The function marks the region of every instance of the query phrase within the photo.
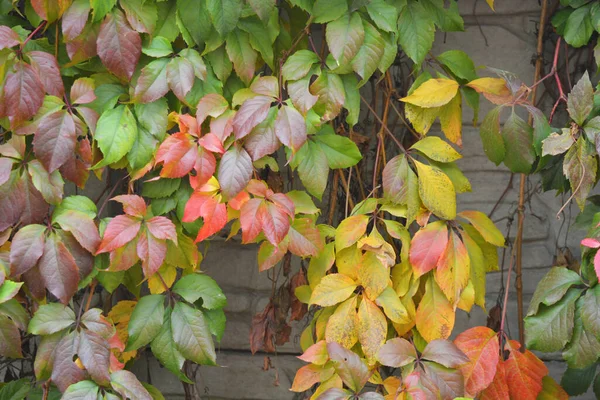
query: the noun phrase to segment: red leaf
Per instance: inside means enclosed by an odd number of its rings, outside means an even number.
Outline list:
[[[77,265],[80,278],[81,279],[85,278],[92,271],[94,264],[94,258],[92,254],[82,247],[72,234],[66,231],[57,231],[57,233],[67,248],[73,257]]]
[[[95,100],[96,96],[94,90],[94,81],[89,78],[80,78],[75,81],[71,87],[70,92],[70,99],[72,104],[86,104],[91,102]]]
[[[269,242],[275,246],[276,246],[284,239],[288,232],[290,227],[290,220],[287,211],[282,207],[270,202],[264,201],[258,209],[257,217],[261,224],[261,228]]]
[[[34,69],[29,65],[22,62],[17,62],[14,68],[14,72],[9,73],[6,79],[4,89],[4,101],[11,106],[6,109],[6,113],[11,122],[11,126],[15,126],[24,121],[29,119],[34,116],[43,103],[44,94],[43,85]]]
[[[143,198],[139,196],[135,195],[120,195],[112,198],[111,200],[116,201],[122,204],[125,213],[132,216],[137,217],[143,217],[146,215],[147,207],[145,202]]]
[[[100,385],[105,386],[109,384],[110,380],[109,372],[110,362],[110,351],[108,342],[99,335],[91,331],[81,330],[79,344],[77,354],[89,374],[94,381]]]
[[[294,218],[295,212],[295,206],[292,200],[286,195],[282,193],[273,193],[270,189],[267,193],[267,199],[273,202],[279,206],[283,208],[284,212],[291,218]]]
[[[505,345],[510,354],[505,363],[506,371],[506,378],[509,388],[510,397],[515,399],[524,400],[535,400],[542,389],[542,378],[548,374],[548,370],[544,363],[528,350],[522,353],[518,350],[520,346],[518,342],[511,340]]]
[[[235,111],[231,110],[227,110],[216,118],[213,118],[210,122],[210,132],[215,135],[223,142],[230,136],[233,131],[233,119],[235,115]]]
[[[74,63],[78,63],[89,59],[97,55],[97,47],[98,27],[95,23],[94,25],[86,25],[82,34],[75,39],[66,43],[66,47],[67,53],[73,64]]]
[[[84,188],[90,173],[88,170],[92,163],[93,157],[91,147],[89,140],[86,137],[85,139],[77,141],[75,157],[71,157],[60,169],[61,174],[66,178],[75,183],[79,188]]]
[[[257,259],[259,268],[259,272],[263,272],[273,267],[283,259],[287,252],[288,242],[284,241],[277,246],[273,246],[269,241],[263,241],[260,246],[258,252]]]
[[[145,222],[148,229],[153,236],[159,239],[165,240],[168,239],[177,244],[177,235],[175,226],[172,221],[165,217],[157,216],[150,219]]]
[[[471,361],[459,367],[465,379],[465,390],[468,395],[475,396],[491,384],[497,372],[497,367],[499,360],[499,342],[496,332],[489,328],[480,326],[472,328],[459,334],[454,341],[458,348],[466,354]]]
[[[310,218],[297,218],[294,221],[288,232],[289,243],[288,248],[290,252],[300,257],[316,256],[320,252],[324,245],[324,242],[318,229]]]
[[[42,255],[44,250],[46,226],[35,224],[33,225],[28,225],[20,229],[14,236],[10,250],[10,254],[11,276],[21,275],[35,266]]]
[[[130,80],[134,72],[141,53],[141,39],[139,33],[132,29],[128,24],[122,12],[115,9],[115,10],[107,15],[101,26],[97,41],[98,54],[103,64],[113,73],[122,80]]]
[[[245,202],[247,202],[250,198],[249,193],[245,191],[241,191],[235,198],[229,200],[228,202],[228,206],[233,209],[239,211]]]
[[[170,88],[180,101],[185,102],[185,97],[192,87],[194,83],[195,77],[193,66],[190,61],[182,57],[177,57],[170,60],[166,68],[167,79]]]
[[[0,156],[0,186],[7,182],[10,177],[13,165],[16,161],[10,158],[1,158]]]
[[[409,255],[411,264],[417,276],[420,276],[436,267],[439,259],[446,249],[448,242],[448,230],[445,221],[437,221],[429,224],[415,234],[411,242],[411,246]]]
[[[140,229],[141,223],[140,219],[127,215],[119,215],[112,219],[107,226],[102,240],[96,253],[97,254],[108,252],[110,252],[118,248],[123,246],[135,238]]]
[[[56,59],[52,54],[40,51],[31,51],[26,54],[30,58],[32,67],[35,69],[43,85],[46,92],[57,97],[62,98],[65,92],[64,89],[64,85],[62,80],[58,63]]]
[[[47,116],[41,121],[34,138],[33,145],[36,156],[50,173],[62,166],[72,157],[75,150],[77,140],[76,129],[73,117],[65,110],[60,110]]]
[[[229,199],[233,198],[246,187],[251,178],[253,170],[252,160],[245,150],[234,145],[225,153],[221,159],[218,171],[218,179],[222,189],[222,193]]]
[[[594,238],[586,238],[582,240],[580,244],[583,246],[590,248],[600,248],[600,241]]]
[[[62,30],[65,41],[70,41],[74,39],[82,33],[87,21],[90,10],[90,2],[85,0],[75,0],[63,15],[61,23]]]
[[[194,192],[186,204],[184,213],[183,222],[192,222],[200,217],[204,218],[202,227],[199,231],[195,242],[199,242],[220,231],[225,225],[227,221],[227,213],[225,204],[219,202],[216,197],[207,195],[199,192]]]
[[[20,216],[20,222],[25,225],[35,223],[41,223],[48,214],[49,207],[42,195],[34,186],[27,172],[23,171],[20,180],[20,185],[22,188],[23,197],[21,201],[22,212]]]
[[[214,134],[208,133],[199,139],[198,144],[207,150],[216,153],[223,154],[225,150],[224,149],[220,139]]]
[[[139,101],[143,103],[153,102],[166,95],[169,89],[166,74],[167,59],[159,59],[151,62],[144,67],[143,67],[135,84],[133,97],[134,101]]]
[[[10,173],[9,178],[0,188],[0,231],[4,231],[9,227],[19,221],[23,211],[24,195],[24,185],[27,183],[20,178],[18,170],[15,170]]]
[[[190,172],[195,165],[198,154],[198,149],[193,140],[191,135],[184,133],[176,133],[166,138],[159,148],[156,155],[156,164],[163,162],[163,167],[160,173],[161,177],[176,178],[182,177]]]
[[[156,273],[162,265],[166,255],[167,248],[165,240],[156,239],[148,230],[143,230],[138,239],[136,249],[138,257],[142,260],[142,267],[145,277],[148,278]]]
[[[54,353],[54,365],[53,365],[51,378],[53,383],[57,386],[59,390],[63,392],[71,385],[85,379],[85,372],[77,366],[73,360],[77,352],[79,345],[79,335],[77,331],[73,331],[62,338],[58,344]]]
[[[237,139],[243,138],[250,133],[253,128],[263,121],[267,117],[273,98],[266,96],[256,96],[245,101],[236,114],[233,120],[233,126],[235,135]]]
[[[0,26],[0,50],[13,47],[20,43],[20,39],[17,33],[7,26]]]
[[[306,125],[304,117],[295,109],[293,107],[283,106],[279,111],[274,125],[275,133],[280,141],[294,152],[298,151],[301,146],[306,142],[307,138]]]
[[[247,243],[251,242],[257,237],[260,232],[262,227],[262,223],[258,217],[258,211],[264,200],[256,198],[247,201],[243,204],[240,210],[240,218],[239,218],[242,231],[242,242]]]
[[[255,196],[259,197],[263,197],[263,198],[267,196],[267,192],[269,189],[266,183],[266,182],[259,180],[255,179],[251,179],[246,188],[247,192]]]
[[[178,123],[181,133],[188,133],[194,137],[198,137],[200,133],[200,129],[197,120],[192,116],[188,114],[180,114],[176,117],[178,118]]]
[[[506,380],[505,363],[501,358],[497,364],[496,373],[490,385],[482,392],[480,396],[481,400],[510,400],[508,385]]]
[[[211,93],[206,95],[201,98],[197,106],[197,110],[196,117],[199,125],[201,125],[208,116],[210,116],[214,118],[218,117],[226,111],[229,105],[227,101],[224,97],[219,94],[215,93]]]
[[[51,293],[59,299],[62,303],[66,305],[77,290],[79,279],[79,272],[75,260],[63,242],[58,239],[55,234],[51,234],[45,241],[44,252],[39,261],[39,270],[45,285]]]
[[[210,152],[201,147],[198,148],[198,153],[194,167],[196,173],[195,177],[190,175],[190,183],[193,188],[199,187],[208,181],[214,174],[216,170],[216,159],[214,155]]]
[[[267,119],[255,127],[245,140],[244,145],[254,161],[255,161],[278,150],[281,144],[276,134],[275,119],[273,118],[267,117]]]

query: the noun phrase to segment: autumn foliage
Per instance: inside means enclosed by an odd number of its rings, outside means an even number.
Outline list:
[[[249,341],[252,352],[272,352],[291,339],[292,321],[306,321],[300,340],[303,362],[290,389],[312,399],[415,400],[470,398],[502,400],[564,399],[569,395],[549,376],[547,367],[531,350],[562,353],[569,367],[562,381],[569,393],[588,390],[600,351],[600,235],[596,202],[585,205],[597,180],[600,122],[597,95],[586,73],[566,95],[557,77],[561,95],[548,119],[536,106],[532,88],[503,70],[479,71],[466,53],[457,50],[431,55],[435,32],[464,30],[456,1],[428,0],[26,0],[0,3],[0,362],[12,371],[0,388],[0,398],[125,399],[164,399],[158,389],[127,371],[145,348],[184,383],[189,399],[195,377],[189,365],[219,365],[215,344],[224,336],[227,300],[217,282],[199,269],[203,258],[198,245],[219,235],[257,247],[258,269],[273,276],[273,294],[265,309],[253,317]],[[508,240],[484,212],[460,208],[456,197],[473,188],[456,163],[461,159],[463,107],[473,108],[477,124],[480,96],[495,105],[479,125],[484,154],[498,166],[501,162],[514,173],[541,173],[549,190],[570,191],[578,207],[594,210],[583,217],[590,226],[580,271],[555,265],[539,284],[525,319],[526,344],[511,339],[506,328],[506,299],[497,325],[475,327],[453,335],[457,313],[486,308],[486,273],[500,269],[498,251]],[[575,17],[600,19],[599,7],[566,1],[551,23],[570,45],[578,47],[589,41],[574,34]],[[552,128],[549,121],[561,104],[570,117],[568,128]],[[410,70],[407,80],[397,82],[391,71]],[[31,363],[29,369],[14,368],[18,359]],[[442,136],[428,134],[438,120]]]

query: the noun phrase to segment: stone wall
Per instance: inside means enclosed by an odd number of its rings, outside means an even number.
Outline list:
[[[299,334],[306,322],[296,324],[289,343],[281,347],[277,355],[269,355],[272,367],[268,371],[263,370],[265,354],[251,355],[249,349],[249,333],[252,316],[263,309],[269,298],[271,286],[266,274],[257,272],[256,246],[243,246],[235,239],[227,242],[217,238],[211,242],[202,268],[222,286],[228,298],[226,331],[218,350],[218,361],[221,367],[201,367],[198,386],[206,399],[239,399],[270,400],[301,399],[305,397],[289,391],[295,372],[303,363],[295,357],[301,352],[298,343]],[[437,54],[450,49],[462,49],[470,55],[478,66],[489,66],[514,72],[525,82],[531,83],[534,72],[532,61],[535,55],[536,28],[540,10],[537,0],[497,0],[494,14],[483,0],[460,0],[459,5],[466,24],[466,32],[439,34],[433,53]],[[524,292],[526,307],[537,284],[552,263],[557,241],[562,243],[569,226],[568,220],[561,230],[562,221],[556,219],[556,211],[561,207],[561,199],[551,194],[534,194],[528,209],[525,224],[524,263]],[[473,192],[459,196],[460,209],[477,209],[487,213],[491,211],[509,182],[511,176],[508,171],[489,162],[483,153],[477,129],[470,126],[472,111],[465,107],[464,114],[463,150],[464,158],[458,163],[472,183]],[[146,379],[162,390],[167,399],[183,399],[183,388],[176,378],[150,358],[143,357],[136,363],[135,368],[141,379]],[[516,207],[519,179],[516,175],[504,199],[498,206],[493,216],[499,227],[506,229],[506,218]],[[486,323],[486,314],[477,308],[469,315],[459,310],[455,331],[461,331],[469,327]],[[487,274],[487,309],[495,304],[502,286],[502,272]],[[508,327],[512,337],[518,337],[516,295],[511,284],[508,314]],[[565,368],[558,355],[542,355],[555,379],[559,380]],[[570,232],[568,245],[578,257],[578,243],[582,232]],[[483,99],[480,120],[490,108]],[[516,219],[511,230],[513,237],[516,230]],[[579,398],[592,399],[592,394]],[[529,182],[532,187],[537,182]]]

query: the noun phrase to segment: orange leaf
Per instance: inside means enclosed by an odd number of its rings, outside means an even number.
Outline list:
[[[520,346],[517,341],[511,340],[506,344],[506,348],[510,353],[509,357],[506,361],[506,376],[509,387],[511,398],[522,400],[535,400],[542,389],[542,378],[548,374],[548,369],[541,360],[528,350],[522,353],[518,350]]]
[[[456,304],[462,291],[468,284],[470,273],[470,259],[466,247],[457,234],[451,230],[449,242],[444,252],[438,262],[438,267],[435,272],[435,277],[437,282],[451,304]]]
[[[465,379],[465,390],[468,395],[475,396],[491,384],[497,372],[497,367],[499,360],[499,344],[496,332],[487,327],[479,326],[470,329],[458,335],[454,342],[461,351],[466,354],[471,361],[459,367]]]
[[[491,383],[482,393],[480,397],[481,400],[510,400],[508,385],[506,380],[505,363],[501,358],[497,364],[496,373]]]

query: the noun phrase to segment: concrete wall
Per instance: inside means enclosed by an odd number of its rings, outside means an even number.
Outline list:
[[[266,274],[258,272],[255,246],[243,246],[234,240],[227,242],[217,239],[213,241],[201,267],[222,286],[228,298],[226,331],[218,351],[218,362],[223,367],[201,368],[198,386],[206,399],[279,399],[301,399],[305,397],[289,391],[295,372],[303,363],[295,357],[300,351],[298,336],[307,321],[296,324],[289,343],[279,348],[279,355],[269,355],[273,369],[263,370],[265,354],[251,355],[249,349],[249,334],[252,316],[263,309],[269,298],[271,286]],[[466,22],[466,32],[439,34],[433,53],[437,54],[450,49],[462,49],[470,55],[478,66],[489,66],[513,72],[529,85],[533,79],[536,33],[540,10],[537,0],[496,0],[496,13],[491,12],[484,0],[460,0],[459,6]],[[533,195],[525,223],[524,264],[524,288],[526,307],[537,284],[552,264],[557,241],[562,245],[569,222],[560,230],[562,222],[554,216],[561,205],[561,199],[550,193]],[[472,183],[473,192],[459,196],[459,208],[464,209],[476,209],[489,213],[511,179],[508,171],[489,162],[483,153],[477,128],[469,127],[472,119],[471,109],[464,108],[463,159],[458,163]],[[161,389],[167,399],[183,398],[182,386],[169,372],[159,366],[156,361],[142,357],[135,366],[141,379],[147,379]],[[514,177],[513,185],[493,216],[501,228],[506,229],[506,216],[515,209],[518,196],[518,176]],[[469,315],[459,310],[455,331],[486,323],[486,315],[478,308]],[[495,305],[502,284],[500,272],[488,274],[487,309]],[[508,314],[508,327],[513,338],[518,338],[516,298],[511,284]],[[558,355],[543,355],[554,378],[559,380],[565,368]],[[577,256],[579,242],[582,232],[570,232],[568,244]],[[491,107],[483,99],[480,120]],[[513,238],[516,231],[516,219],[512,229]],[[593,399],[592,394],[580,398]],[[528,185],[535,186],[537,182],[531,181]]]

